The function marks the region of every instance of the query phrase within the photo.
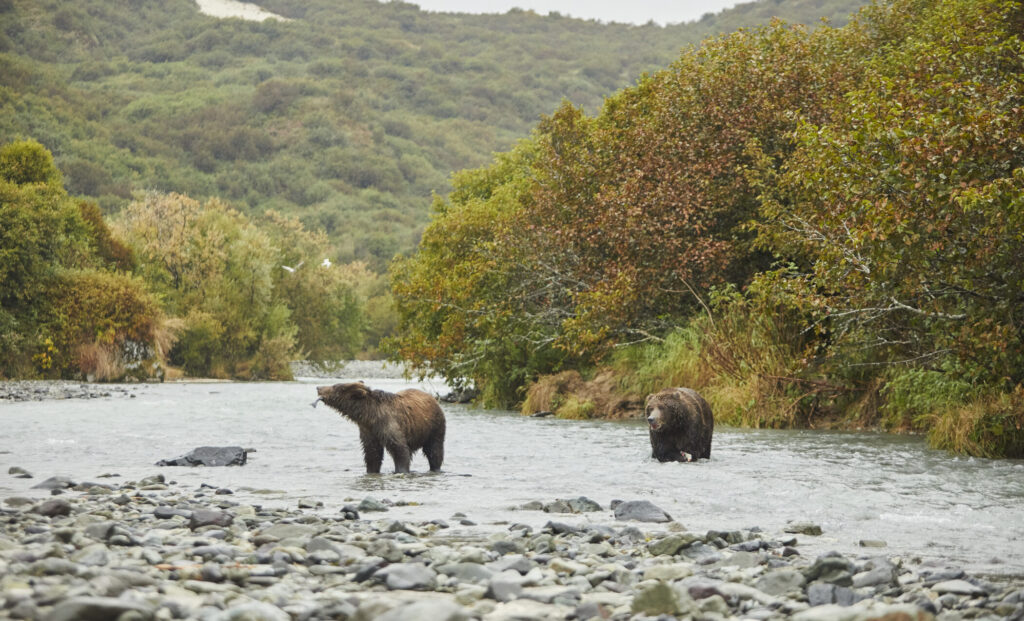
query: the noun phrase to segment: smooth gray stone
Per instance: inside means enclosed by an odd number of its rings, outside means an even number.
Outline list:
[[[636,500],[634,501],[626,501],[617,505],[614,510],[615,519],[622,521],[661,522],[668,522],[672,520],[671,516],[666,512],[649,501],[645,500]]]
[[[389,511],[389,507],[376,499],[369,497],[365,497],[356,508],[357,511],[364,512],[384,512]]]
[[[986,594],[986,590],[962,579],[955,579],[941,582],[936,584],[931,587],[933,591],[940,595],[950,593],[957,595],[977,596]]]
[[[248,602],[243,604],[233,605],[228,609],[217,615],[213,616],[211,621],[291,621],[291,616],[276,606],[263,602]]]
[[[436,573],[431,569],[419,563],[404,563],[391,565],[378,571],[374,576],[382,578],[389,590],[426,590],[433,589],[436,583]]]
[[[652,555],[667,555],[671,556],[677,554],[683,549],[698,541],[702,541],[700,537],[689,533],[673,534],[648,544],[648,549]]]
[[[823,582],[816,582],[809,585],[806,592],[808,600],[808,604],[813,607],[834,604],[841,606],[850,606],[859,601],[866,599],[866,597],[847,587],[837,585]]]
[[[790,568],[782,568],[774,570],[768,572],[759,578],[754,584],[756,588],[770,595],[781,596],[793,591],[800,591],[805,582],[803,574],[797,570]]]
[[[471,617],[463,608],[452,602],[441,600],[416,602],[398,606],[381,615],[375,617],[375,621],[468,621]]]
[[[261,534],[266,536],[273,537],[279,540],[293,538],[307,539],[312,537],[324,529],[319,527],[302,524],[290,523],[278,523],[262,530]]]
[[[63,489],[73,487],[76,485],[69,477],[63,476],[53,476],[33,486],[32,489]]]
[[[161,519],[169,519],[176,516],[183,517],[187,519],[192,517],[193,511],[188,509],[175,508],[164,505],[161,505],[154,508],[153,513],[154,517]]]
[[[197,509],[192,512],[189,523],[190,529],[195,530],[204,526],[214,525],[219,526],[229,526],[233,521],[233,516],[225,512],[207,509]]]
[[[463,562],[458,563],[450,563],[442,565],[437,568],[438,572],[449,576],[455,578],[460,582],[467,582],[481,584],[489,582],[495,576],[495,571],[483,565],[477,563]]]
[[[522,595],[523,589],[521,582],[518,576],[512,577],[505,575],[498,575],[493,578],[488,586],[485,597],[501,602],[508,602],[517,599]]]
[[[570,508],[574,513],[599,512],[603,510],[600,504],[584,496],[579,497],[567,501]]]
[[[839,556],[826,555],[818,557],[812,565],[803,572],[807,582],[821,581],[847,587],[851,586],[854,569],[853,563],[849,559]]]
[[[70,502],[64,499],[57,498],[48,500],[33,508],[32,512],[48,517],[64,516],[70,514],[72,508]]]
[[[58,603],[49,614],[45,617],[45,621],[99,621],[114,620],[127,613],[137,613],[143,619],[151,619],[154,611],[149,607],[117,598],[97,597],[74,597]]]

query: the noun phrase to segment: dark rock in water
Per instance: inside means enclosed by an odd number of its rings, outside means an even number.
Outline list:
[[[220,466],[245,465],[247,454],[246,450],[239,446],[215,447],[205,446],[199,447],[180,457],[168,460],[161,460],[156,463],[157,466]]]
[[[151,485],[157,485],[166,483],[165,477],[161,474],[157,474],[141,479],[138,483],[139,487],[143,487]]]
[[[644,500],[626,501],[619,504],[614,508],[614,513],[616,520],[625,521],[631,520],[645,522],[668,522],[672,520],[671,516],[651,502]]]
[[[801,522],[789,522],[783,530],[787,533],[791,533],[808,535],[813,536],[818,536],[822,534],[822,530],[820,526],[811,522],[799,521]]]
[[[580,497],[568,500],[568,504],[574,513],[599,512],[603,510],[600,504],[584,496],[580,496]]]
[[[32,474],[20,467],[16,466],[11,466],[8,471],[8,474],[15,476],[17,478],[33,478]]]
[[[440,398],[441,401],[448,403],[457,403],[462,404],[472,402],[478,395],[478,391],[474,389],[470,388],[459,391],[452,391]]]
[[[578,532],[582,529],[565,523],[553,521],[549,521],[544,525],[544,530],[556,535],[561,534],[569,534]]]
[[[559,499],[543,504],[543,511],[550,513],[571,513],[572,510],[566,501]]]
[[[389,510],[389,507],[383,503],[371,497],[365,497],[356,508],[357,511],[368,512],[384,512]]]
[[[556,414],[552,411],[540,411],[534,413],[530,415],[532,417],[541,418],[553,416]]]
[[[64,476],[53,476],[33,486],[32,489],[62,489],[74,487],[77,484],[68,477]]]

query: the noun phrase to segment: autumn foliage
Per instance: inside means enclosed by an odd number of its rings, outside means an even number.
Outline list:
[[[599,114],[591,118],[567,102],[539,124],[530,138],[486,168],[457,174],[448,200],[440,200],[417,254],[394,265],[392,279],[402,323],[392,351],[457,382],[475,383],[494,404],[521,402],[525,387],[540,375],[621,363],[631,346],[678,351],[680,342],[693,350],[694,380],[712,384],[736,423],[784,425],[847,424],[946,430],[945,436],[966,438],[947,447],[976,453],[1024,453],[1024,415],[1013,411],[1024,375],[1024,241],[1024,98],[1021,3],[986,0],[897,0],[868,7],[845,28],[809,31],[779,23],[707,41],[665,69],[610,97]]]

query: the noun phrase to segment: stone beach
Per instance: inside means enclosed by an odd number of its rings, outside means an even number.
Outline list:
[[[21,381],[6,381],[0,382],[0,402],[11,402],[40,401],[54,399],[91,399],[121,397],[133,398],[139,385],[133,384],[105,384],[52,380],[25,380]]]
[[[472,507],[422,523],[389,519],[388,511],[403,501],[364,496],[340,507],[307,498],[291,508],[264,508],[213,484],[187,488],[156,474],[137,481],[122,481],[113,473],[88,483],[55,476],[35,486],[38,497],[9,496],[0,503],[0,618],[69,621],[80,619],[156,620],[173,619],[272,621],[327,619],[433,620],[594,619],[790,619],[824,621],[1024,618],[1024,583],[1016,578],[981,579],[954,568],[916,565],[913,559],[886,557],[884,541],[863,541],[863,555],[824,554],[812,559],[801,554],[801,540],[821,531],[815,523],[795,523],[777,535],[752,529],[693,533],[648,501],[599,503],[587,498],[539,500],[517,508],[525,515],[547,510],[551,518],[542,529],[512,522],[473,528]],[[7,476],[33,476],[13,466]],[[571,523],[585,514],[584,525]]]

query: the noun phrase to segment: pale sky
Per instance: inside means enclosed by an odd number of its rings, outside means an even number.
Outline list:
[[[475,13],[504,13],[513,8],[532,10],[541,15],[556,11],[564,15],[586,19],[596,19],[606,22],[617,22],[643,24],[651,20],[661,24],[676,23],[698,20],[706,13],[715,13],[738,4],[739,0],[547,0],[406,0],[425,11]]]

